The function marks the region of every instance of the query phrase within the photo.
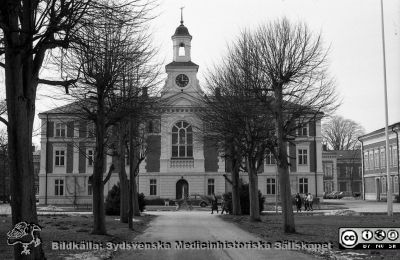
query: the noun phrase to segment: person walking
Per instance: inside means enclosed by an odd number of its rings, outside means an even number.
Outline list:
[[[212,210],[211,213],[212,215],[215,209],[217,212],[218,215],[218,202],[216,197],[214,193],[212,196],[212,200],[211,205],[212,203],[211,209]]]
[[[302,199],[299,193],[297,193],[295,197],[295,201],[297,209],[297,213],[298,212],[300,211],[301,213]]]
[[[313,196],[310,192],[307,197],[308,202],[308,206],[309,210],[313,211]]]
[[[227,207],[227,203],[225,202],[224,198],[222,198],[221,205],[221,214],[228,213]]]
[[[303,198],[302,198],[304,202],[304,207],[305,211],[308,211],[308,204],[307,195],[309,194],[305,193],[303,196]]]

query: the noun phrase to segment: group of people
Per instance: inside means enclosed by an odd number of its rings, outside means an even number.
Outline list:
[[[214,212],[215,209],[218,215],[219,210],[218,209],[218,201],[217,197],[213,194],[212,196],[211,203],[211,214],[215,213]],[[221,214],[228,213],[225,201],[223,200],[225,199],[222,199],[221,206]]]
[[[304,207],[305,211],[313,211],[313,201],[314,199],[312,194],[311,193],[307,193],[302,196],[298,193],[297,193],[295,197],[295,201],[297,209],[297,212],[301,212],[302,205],[304,204]]]

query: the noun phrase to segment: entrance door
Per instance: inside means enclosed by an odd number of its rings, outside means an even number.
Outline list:
[[[187,181],[183,179],[180,179],[176,184],[176,199],[182,199],[189,196],[188,195],[189,186]]]
[[[380,197],[381,189],[380,179],[378,177],[376,180],[376,188],[375,186],[376,190],[376,197],[377,201],[380,201]]]

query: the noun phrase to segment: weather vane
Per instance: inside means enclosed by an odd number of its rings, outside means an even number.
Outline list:
[[[180,6],[181,12],[181,21],[180,21],[183,26],[183,12],[184,6],[182,6],[181,8]]]

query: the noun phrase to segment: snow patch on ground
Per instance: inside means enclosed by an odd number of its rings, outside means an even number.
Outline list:
[[[368,254],[358,253],[354,252],[336,251],[330,251],[330,259],[343,260],[359,260],[366,259],[368,256]]]
[[[347,210],[348,209],[344,210],[339,210],[334,213],[334,215],[339,216],[356,216],[360,215],[360,213],[352,210]]]
[[[38,211],[64,211],[64,209],[51,205],[49,205],[45,207],[38,207]]]
[[[72,254],[65,256],[64,260],[100,260],[111,259],[112,253],[111,251],[103,250],[100,250],[96,251],[92,251],[84,252],[76,254]]]

